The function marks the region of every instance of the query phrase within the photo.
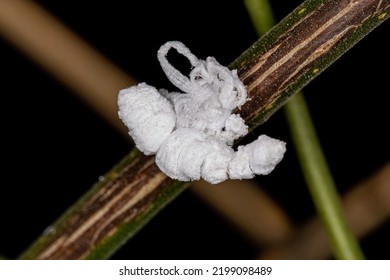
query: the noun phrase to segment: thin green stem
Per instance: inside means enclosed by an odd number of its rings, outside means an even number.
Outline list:
[[[304,175],[317,210],[330,238],[336,258],[341,259],[363,259],[363,254],[356,239],[347,225],[346,221],[334,181],[328,167],[312,122],[309,111],[302,93],[298,93],[285,106],[285,110],[290,127],[291,132],[298,154]],[[273,25],[274,21],[271,8],[267,0],[245,0],[246,7],[259,36],[261,36],[269,30]]]
[[[296,148],[303,172],[317,210],[330,238],[336,259],[364,259],[363,254],[360,248],[357,240],[348,226],[345,218],[340,199],[338,195],[337,190],[325,158],[323,154],[305,101],[302,94],[296,94],[285,107],[285,110],[293,139]]]
[[[274,26],[275,22],[272,10],[269,1],[265,0],[244,0],[246,7],[256,31],[259,37],[263,36],[266,32]]]

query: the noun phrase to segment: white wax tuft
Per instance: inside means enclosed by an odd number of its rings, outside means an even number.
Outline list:
[[[236,70],[231,70],[219,64],[215,58],[209,56],[205,61],[197,59],[182,42],[172,41],[163,45],[158,52],[158,59],[169,80],[178,88],[184,92],[169,92],[162,89],[158,90],[144,83],[121,90],[118,97],[119,117],[129,129],[129,134],[133,139],[138,149],[147,155],[156,154],[156,163],[163,172],[172,178],[184,181],[198,180],[202,178],[213,184],[221,182],[229,178],[236,179],[247,179],[252,178],[256,175],[265,175],[270,173],[281,160],[286,150],[286,143],[263,135],[248,145],[238,147],[237,152],[232,149],[233,142],[248,133],[248,128],[243,119],[237,114],[232,113],[234,109],[243,105],[247,99],[246,88],[238,77]],[[193,68],[188,78],[172,66],[167,59],[168,51],[173,48],[189,60]]]

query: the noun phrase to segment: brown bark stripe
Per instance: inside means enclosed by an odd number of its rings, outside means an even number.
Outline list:
[[[91,197],[79,212],[67,221],[66,229],[59,235],[54,237],[50,244],[36,257],[39,259],[80,259],[85,258],[96,244],[108,236],[114,234],[118,226],[123,223],[135,218],[139,214],[144,212],[145,210],[158,194],[157,189],[168,185],[163,181],[168,181],[166,175],[160,172],[158,168],[154,163],[154,157],[141,156],[135,160],[114,179],[110,181]]]
[[[240,115],[245,119],[250,121],[257,116],[259,111],[271,105],[276,97],[280,97],[280,93],[285,90],[300,77],[312,71],[317,71],[313,66],[345,39],[347,35],[354,31],[369,18],[376,16],[389,7],[390,0],[341,0],[339,1],[326,1],[314,11],[309,13],[302,18],[295,24],[266,51],[240,69],[238,73],[246,86],[250,100],[239,111]]]

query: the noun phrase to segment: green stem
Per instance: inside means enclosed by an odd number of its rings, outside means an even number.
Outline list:
[[[244,0],[246,8],[248,12],[259,37],[263,36],[267,32],[275,25],[275,21],[271,7],[269,1],[265,0]]]
[[[335,255],[339,259],[363,259],[363,254],[354,235],[347,224],[336,188],[331,174],[328,167],[312,122],[309,111],[302,93],[298,93],[284,107],[290,127],[292,137],[296,147],[304,175],[317,210],[330,238]],[[245,0],[246,7],[257,31],[260,37],[272,27],[274,21],[271,8],[267,0]]]
[[[340,199],[337,193],[336,187],[323,154],[313,125],[303,95],[297,93],[285,107],[285,111],[289,122],[292,135],[304,175],[313,199],[315,205],[329,235],[336,259],[364,259],[363,254],[356,239],[347,224]]]

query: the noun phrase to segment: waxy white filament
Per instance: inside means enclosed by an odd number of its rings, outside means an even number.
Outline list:
[[[163,70],[171,82],[184,93],[159,90],[144,83],[121,90],[118,98],[119,116],[129,130],[129,134],[133,139],[138,149],[147,155],[156,154],[156,163],[163,172],[172,178],[184,181],[198,180],[202,178],[211,183],[216,184],[229,178],[234,179],[246,179],[253,178],[256,174],[263,175],[269,174],[281,160],[286,150],[285,143],[264,135],[259,136],[257,140],[247,145],[238,147],[237,152],[231,147],[234,141],[248,133],[248,129],[243,119],[232,111],[246,102],[247,96],[246,89],[238,77],[236,70],[231,70],[219,64],[213,57],[209,57],[204,61],[197,58],[181,42],[171,41],[163,45],[158,52],[158,58]],[[167,54],[172,47],[189,60],[193,68],[187,78],[168,62]]]

